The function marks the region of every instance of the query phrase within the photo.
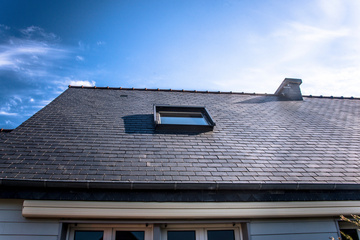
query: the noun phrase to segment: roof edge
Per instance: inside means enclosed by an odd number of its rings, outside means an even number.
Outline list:
[[[1,127],[0,132],[6,132],[7,133],[12,131],[15,129],[6,129],[2,128]]]
[[[63,188],[86,189],[128,190],[360,190],[360,184],[332,183],[321,183],[317,184],[311,183],[229,183],[176,183],[140,182],[103,182],[81,181],[76,182],[70,181],[29,180],[7,179],[0,179],[0,187],[22,187],[45,188]]]

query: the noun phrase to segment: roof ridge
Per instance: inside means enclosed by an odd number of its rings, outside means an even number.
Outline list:
[[[251,93],[245,92],[224,91],[220,91],[198,90],[190,90],[178,89],[174,89],[146,88],[138,88],[130,87],[132,88],[122,87],[112,87],[106,86],[108,87],[87,86],[74,86],[70,85],[67,87],[71,88],[75,88],[94,89],[98,89],[119,90],[126,90],[147,91],[152,91],[173,92],[179,92],[196,93],[200,93],[221,94],[236,94],[247,95],[268,96],[278,96],[274,94],[264,93],[254,93],[256,92]],[[312,98],[316,98],[337,99],[343,99],[360,100],[360,97],[356,97],[350,96],[352,97],[336,96],[325,96],[321,95],[317,96],[313,95],[302,95],[302,97]]]

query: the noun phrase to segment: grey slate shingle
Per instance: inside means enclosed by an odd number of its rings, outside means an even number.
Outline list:
[[[131,90],[96,89],[70,88],[50,104],[10,133],[2,134],[0,168],[0,179],[14,179],[105,182],[109,181],[124,182],[203,183],[338,183],[360,184],[360,100],[304,97],[304,101],[279,101],[276,96],[270,96],[238,94],[204,93]],[[177,133],[155,133],[153,126],[153,104],[205,106],[216,123],[214,132],[185,134]]]

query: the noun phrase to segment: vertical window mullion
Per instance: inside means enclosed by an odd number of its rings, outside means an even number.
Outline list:
[[[196,231],[199,232],[197,239],[198,240],[207,240],[206,231],[206,229],[202,228]]]
[[[112,228],[105,228],[104,231],[104,239],[102,240],[113,240],[114,238],[112,232]]]
[[[144,230],[145,232],[145,240],[153,240],[153,233],[154,229],[153,227],[150,231],[149,229]],[[160,239],[156,239],[154,240],[158,240]]]

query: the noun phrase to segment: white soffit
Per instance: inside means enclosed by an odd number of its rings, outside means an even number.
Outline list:
[[[80,201],[49,201],[25,200],[23,205],[22,216],[30,218],[75,218],[79,219],[83,218],[90,219],[158,219],[197,219],[210,218],[214,219],[235,218],[262,218],[285,217],[307,217],[338,216],[341,214],[360,214],[360,201],[324,201],[302,202],[225,202],[212,203],[206,202],[102,202]]]

